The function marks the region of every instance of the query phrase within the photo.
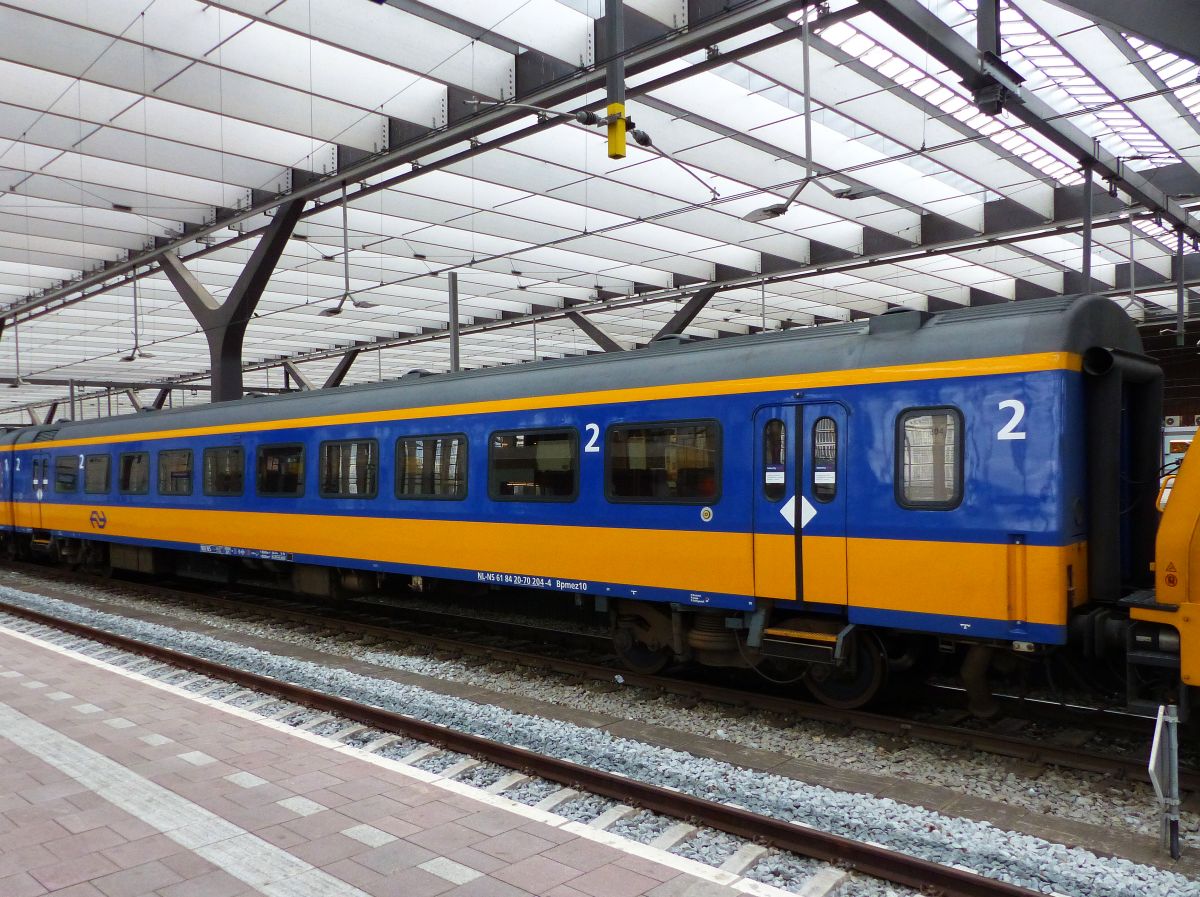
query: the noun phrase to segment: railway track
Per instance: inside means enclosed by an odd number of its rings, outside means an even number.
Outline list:
[[[590,793],[614,799],[665,815],[702,824],[714,829],[911,888],[948,897],[1032,897],[1040,893],[956,867],[943,865],[872,844],[821,831],[806,825],[765,816],[737,806],[709,801],[678,791],[535,752],[223,664],[1,601],[0,611],[71,634],[276,697],[387,732],[412,738]]]
[[[565,657],[548,648],[600,656],[609,653],[607,636],[549,629],[510,621],[486,621],[487,630],[467,638],[462,635],[463,617],[433,610],[401,608],[388,604],[352,602],[337,606],[300,602],[275,592],[216,594],[176,583],[169,586],[131,582],[136,589],[172,602],[185,598],[189,605],[203,604],[250,616],[266,617],[310,627],[329,628],[394,642],[406,643],[451,656],[465,656],[607,683],[619,678],[623,685],[676,696],[686,700],[703,700],[774,715],[783,722],[803,720],[872,732],[901,740],[923,741],[1000,756],[1032,764],[1052,765],[1081,772],[1102,774],[1120,780],[1147,782],[1146,756],[1121,756],[959,725],[917,720],[872,711],[835,709],[815,702],[669,675],[645,675],[631,672],[618,665]],[[113,580],[31,566],[23,572],[106,588],[114,586]],[[1180,787],[1185,792],[1200,792],[1200,770],[1180,768]],[[1150,726],[1145,722],[1145,753],[1149,752]],[[1100,722],[1092,711],[1078,719]]]

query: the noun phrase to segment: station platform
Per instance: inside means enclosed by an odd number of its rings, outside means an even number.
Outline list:
[[[486,793],[191,694],[0,627],[0,896],[19,897],[53,894],[69,897],[308,897],[523,897],[730,897],[742,893],[778,894],[782,892]]]

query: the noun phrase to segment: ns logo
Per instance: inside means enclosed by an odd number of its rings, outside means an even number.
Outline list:
[[[103,530],[107,524],[107,518],[105,513],[100,510],[92,510],[89,517],[90,524],[93,529],[98,529]]]

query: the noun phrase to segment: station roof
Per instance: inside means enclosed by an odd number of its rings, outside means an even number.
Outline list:
[[[975,0],[835,0],[818,6],[762,0],[727,6],[707,0],[625,0],[629,117],[653,142],[610,160],[604,130],[559,113],[604,110],[604,7],[596,0],[105,0],[2,0],[0,18],[0,376],[17,385],[0,400],[0,423],[23,423],[76,385],[85,417],[127,404],[126,384],[147,403],[160,383],[188,383],[172,402],[204,402],[209,357],[204,334],[155,259],[171,249],[218,302],[228,294],[281,201],[296,194],[310,198],[245,334],[246,388],[276,391],[285,385],[284,360],[319,387],[349,346],[363,347],[346,383],[448,369],[448,273],[458,274],[463,366],[473,368],[600,351],[567,312],[580,314],[626,349],[649,342],[700,287],[721,287],[686,329],[701,338],[845,321],[899,306],[935,310],[1089,291],[1112,295],[1155,331],[1174,326],[1176,224],[1200,214],[1200,73],[1185,24],[1169,30],[1148,10],[1134,23],[1088,18],[1095,0],[1014,0],[1000,5],[1000,77],[1021,81],[1008,108],[997,117],[980,110],[962,67],[978,63]],[[1044,109],[1051,128],[1083,135],[1113,166],[1097,168],[1090,284],[1082,276],[1082,156],[1028,122],[1029,109]],[[1188,286],[1200,286],[1200,261],[1186,236]],[[785,214],[755,216],[803,186]],[[1138,184],[1170,198],[1165,220]],[[810,82],[811,150],[805,139],[805,80]],[[804,78],[805,19],[809,22],[809,79]]]

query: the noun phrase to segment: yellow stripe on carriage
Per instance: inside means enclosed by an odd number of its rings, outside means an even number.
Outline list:
[[[484,571],[700,592],[794,599],[794,537],[782,535],[466,521],[46,503],[16,503],[16,526],[97,535],[92,512],[103,512],[105,537],[232,547],[417,566]],[[1065,624],[1072,596],[1086,597],[1086,543],[1056,546],[849,538],[805,536],[805,597],[810,601],[884,610],[1058,625]],[[1025,562],[1015,566],[1009,561],[1014,547],[1024,552]],[[1024,582],[1010,581],[1017,570]],[[763,548],[773,562],[764,565]]]
[[[291,428],[385,422],[513,411],[569,408],[646,401],[851,386],[884,383],[1059,370],[1081,371],[1081,356],[1066,351],[823,372],[788,374],[763,377],[638,387],[415,407],[172,429],[1,446],[0,450],[22,451],[186,437],[259,432]]]

